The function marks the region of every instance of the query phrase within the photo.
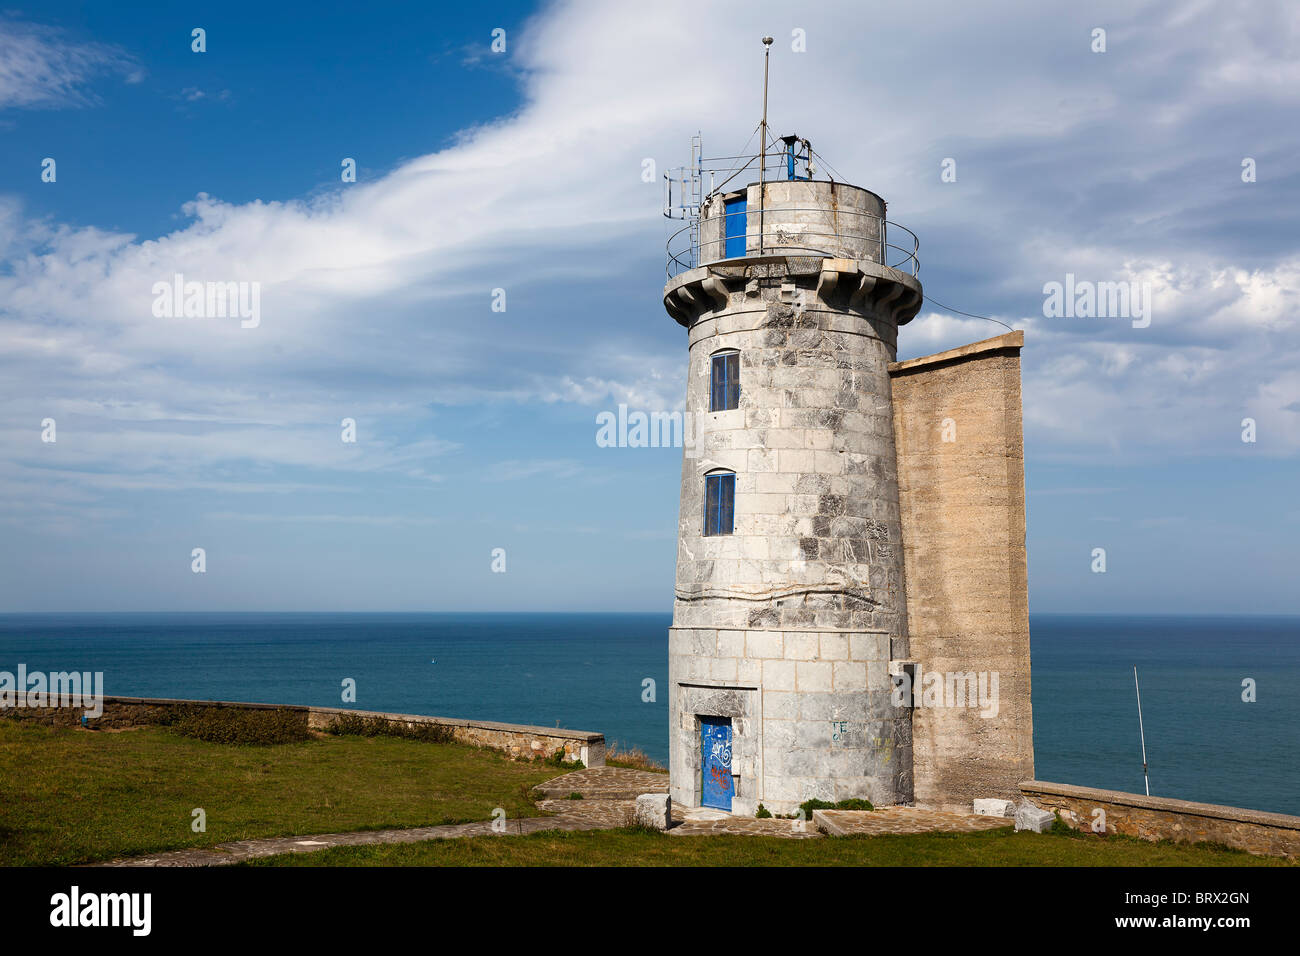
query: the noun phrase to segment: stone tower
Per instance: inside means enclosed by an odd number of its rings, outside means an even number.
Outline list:
[[[895,359],[898,328],[912,319],[922,304],[915,236],[885,220],[885,202],[866,188],[812,179],[808,142],[789,136],[777,178],[704,195],[676,255],[671,244],[665,308],[688,331],[689,361],[686,406],[696,432],[683,457],[674,619],[670,634],[670,762],[672,799],[683,806],[713,806],[752,816],[760,802],[775,813],[793,812],[803,800],[865,798],[880,806],[913,801],[911,710],[893,706],[891,673],[909,661],[908,622],[890,365]]]

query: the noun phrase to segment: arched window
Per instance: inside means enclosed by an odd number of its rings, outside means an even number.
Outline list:
[[[734,512],[735,472],[714,472],[705,476],[705,512],[704,536],[732,534],[734,529]]]
[[[738,407],[740,385],[739,378],[739,352],[735,350],[725,350],[712,354],[711,361],[710,412],[734,409]]]

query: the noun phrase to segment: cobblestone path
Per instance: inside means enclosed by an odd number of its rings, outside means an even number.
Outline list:
[[[546,797],[564,799],[574,792],[582,793],[585,799],[634,800],[640,794],[668,793],[668,775],[664,773],[616,767],[599,767],[574,771],[548,781],[533,789]]]
[[[834,836],[896,834],[911,834],[937,831],[946,832],[976,832],[1014,826],[1014,820],[1009,817],[992,817],[898,806],[872,811],[818,810],[813,813],[814,823],[827,834]]]

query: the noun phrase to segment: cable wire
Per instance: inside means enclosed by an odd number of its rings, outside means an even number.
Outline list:
[[[935,306],[946,311],[973,318],[981,319],[993,322],[1012,332],[1017,330],[999,320],[986,316],[978,315],[966,312],[949,307],[927,295],[922,294],[925,300]]]
[[[751,164],[756,157],[750,157],[744,165],[738,168],[733,167],[732,171],[728,173],[727,177],[720,183],[713,187],[709,195],[715,194],[725,186],[728,182]],[[746,150],[761,126],[759,123],[751,133],[749,137],[739,153],[737,158],[744,158],[746,154]]]
[[[848,181],[838,173],[838,170],[834,169],[824,157],[809,145],[809,153],[817,158],[830,173],[832,181],[837,180],[844,183]]]

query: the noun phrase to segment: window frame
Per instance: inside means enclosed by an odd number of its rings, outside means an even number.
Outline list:
[[[710,413],[739,409],[740,387],[740,350],[727,348],[716,351],[710,355],[710,396],[709,409]],[[718,374],[719,366],[722,370],[721,389]],[[717,403],[721,397],[721,408]]]
[[[705,474],[704,490],[705,494],[703,536],[723,536],[735,534],[735,485],[736,473],[731,471],[718,470]],[[724,516],[728,519],[724,531],[723,526]],[[716,505],[711,507],[716,497]]]
[[[723,259],[729,259],[748,256],[748,190],[743,190],[723,199]]]

